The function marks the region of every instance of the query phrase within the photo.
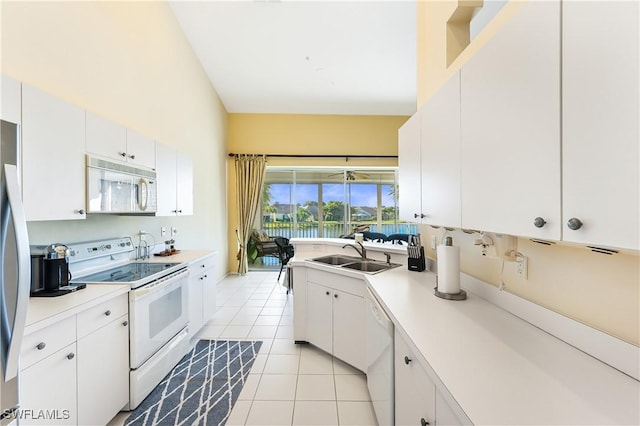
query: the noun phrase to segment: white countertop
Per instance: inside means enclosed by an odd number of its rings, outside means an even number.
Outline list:
[[[31,297],[29,301],[25,330],[25,334],[29,334],[97,305],[105,301],[122,294],[126,294],[130,289],[129,285],[115,284],[93,285],[89,285],[85,288],[71,293],[56,297]]]
[[[471,293],[466,301],[448,301],[434,296],[435,274],[429,272],[415,273],[400,267],[375,275],[365,275],[366,281],[397,327],[402,329],[419,351],[423,362],[427,362],[472,422],[477,425],[492,424],[555,424],[640,424],[640,386],[639,382]]]

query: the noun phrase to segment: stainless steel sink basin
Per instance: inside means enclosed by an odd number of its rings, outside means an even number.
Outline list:
[[[325,256],[317,258],[311,259],[312,261],[338,266],[361,261],[359,258],[347,256],[339,255],[328,255],[330,256]]]
[[[373,273],[382,271],[390,269],[400,265],[394,264],[381,263],[369,261],[359,261],[359,262],[348,264],[343,265],[342,267],[350,269],[358,270],[364,272]]]
[[[382,261],[370,260],[363,260],[360,258],[341,255],[329,255],[311,259],[309,260],[332,266],[354,270],[370,274],[373,274],[394,268],[402,265],[393,263],[386,263]]]

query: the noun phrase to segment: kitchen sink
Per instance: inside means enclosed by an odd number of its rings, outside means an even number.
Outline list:
[[[364,272],[374,273],[390,269],[401,265],[396,264],[390,264],[377,262],[367,261],[359,261],[359,262],[348,264],[343,265],[344,268],[352,269]]]
[[[359,258],[347,256],[337,255],[328,255],[330,256],[325,256],[317,258],[311,259],[312,261],[338,266],[361,261]]]
[[[309,260],[332,266],[354,270],[370,274],[374,274],[380,272],[400,266],[400,264],[390,263],[386,263],[382,261],[370,260],[362,260],[361,258],[339,255],[329,255],[311,259]]]

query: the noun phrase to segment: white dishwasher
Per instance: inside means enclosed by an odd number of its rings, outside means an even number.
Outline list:
[[[367,290],[367,384],[379,426],[394,425],[394,362],[393,351],[394,325],[368,288]]]

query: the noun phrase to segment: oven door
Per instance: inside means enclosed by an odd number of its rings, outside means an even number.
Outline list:
[[[184,269],[175,273],[146,285],[130,291],[129,296],[130,328],[130,365],[133,370],[139,367],[188,324],[188,313],[187,309],[188,299],[188,270]]]

